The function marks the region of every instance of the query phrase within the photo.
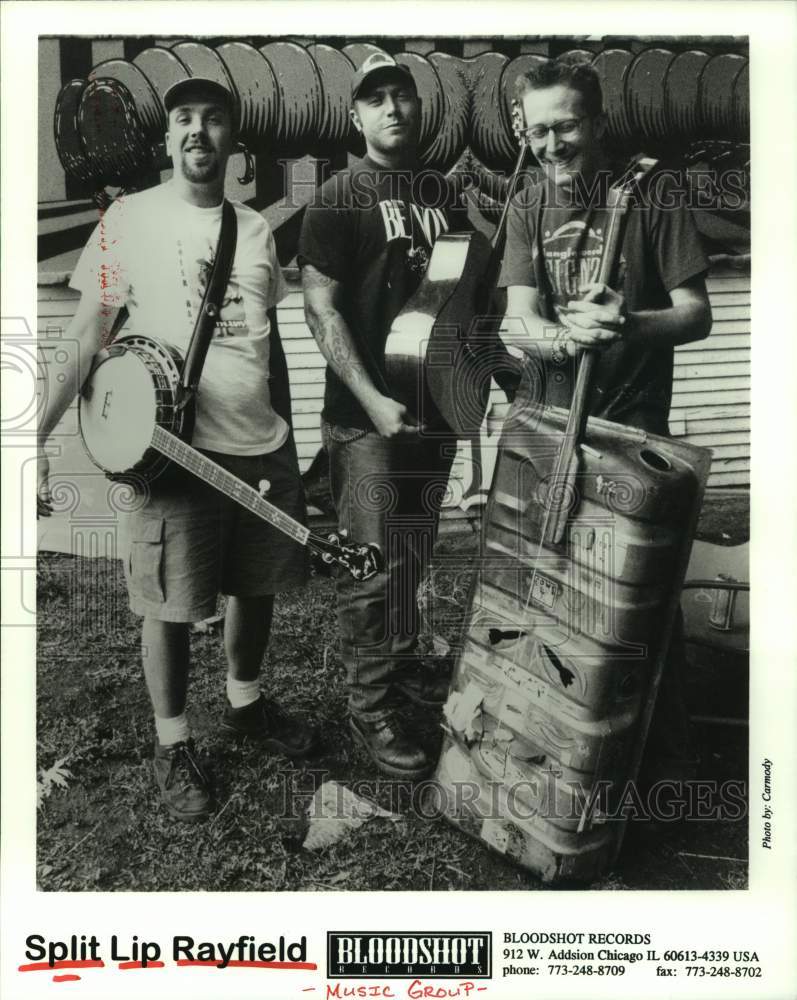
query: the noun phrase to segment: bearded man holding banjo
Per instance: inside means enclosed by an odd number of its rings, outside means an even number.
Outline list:
[[[164,805],[174,817],[188,822],[204,820],[214,809],[212,789],[196,755],[185,713],[189,663],[189,624],[214,614],[219,591],[229,595],[225,618],[228,704],[221,727],[232,737],[255,739],[270,751],[298,759],[311,752],[315,736],[303,722],[287,716],[260,692],[259,669],[268,643],[275,592],[305,584],[307,572],[304,499],[289,417],[287,372],[276,329],[276,305],[286,294],[272,233],[258,212],[223,200],[227,160],[235,148],[232,94],[216,81],[196,77],[174,84],[163,96],[169,124],[165,142],[174,166],[173,179],[154,188],[118,199],[104,215],[85,248],[70,283],[82,296],[68,335],[79,343],[79,354],[63,383],[53,384],[39,435],[39,514],[52,512],[44,443],[72,401],[72,386],[84,386],[81,408],[82,434],[96,463],[115,472],[113,456],[143,432],[147,449],[153,417],[137,410],[136,389],[142,385],[142,407],[174,414],[175,427],[182,421],[182,404],[165,400],[162,386],[180,374],[172,353],[191,354],[204,316],[207,354],[195,406],[194,447],[181,463],[195,472],[206,464],[205,483],[174,466],[140,487],[140,507],[129,515],[125,567],[132,611],[143,617],[142,640],[143,667],[157,730],[154,771]],[[128,309],[134,337],[124,338],[128,345],[101,352],[122,306]],[[116,386],[100,374],[106,371],[123,373]],[[271,386],[282,399],[282,416],[272,404]],[[85,385],[93,360],[96,375],[90,394]],[[181,442],[167,432],[162,441],[177,450]],[[227,483],[228,498],[208,484]],[[270,494],[259,512],[257,492]],[[106,423],[115,430],[103,444]],[[98,358],[116,363],[96,367]]]

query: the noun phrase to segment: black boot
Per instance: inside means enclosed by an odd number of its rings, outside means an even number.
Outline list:
[[[153,766],[156,779],[164,805],[172,816],[185,822],[201,822],[211,814],[214,808],[213,798],[208,780],[196,756],[193,741],[189,739],[164,747],[156,740]]]
[[[422,777],[429,773],[433,765],[423,748],[416,744],[405,732],[399,720],[393,715],[373,721],[368,721],[352,716],[350,720],[350,726],[355,739],[366,751],[381,772],[393,777],[414,779]]]
[[[445,704],[449,695],[453,666],[453,662],[448,659],[435,663],[419,659],[399,672],[394,685],[404,697],[417,706],[429,708],[437,708]]]
[[[316,744],[316,734],[310,726],[298,717],[287,714],[274,702],[264,697],[262,692],[258,700],[241,708],[234,708],[227,706],[221,726],[225,734],[240,740],[249,739],[261,745],[271,752],[284,755],[290,758],[303,758],[311,752]]]

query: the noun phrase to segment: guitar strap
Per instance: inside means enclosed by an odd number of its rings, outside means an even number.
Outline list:
[[[237,221],[233,206],[226,199],[223,203],[221,226],[215,254],[214,262],[188,349],[181,382],[184,406],[189,396],[195,394],[212,334],[229,280],[237,241]],[[113,342],[129,318],[129,312],[126,306],[122,306],[103,345],[107,345]]]
[[[221,225],[214,260],[187,352],[180,381],[181,399],[178,405],[184,407],[195,396],[212,335],[219,315],[230,276],[237,242],[237,219],[232,205],[226,198],[223,203]]]

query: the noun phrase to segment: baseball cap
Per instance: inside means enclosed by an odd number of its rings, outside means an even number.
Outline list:
[[[385,53],[377,52],[369,56],[362,64],[353,77],[351,90],[352,100],[356,98],[367,78],[373,74],[380,71],[391,70],[403,77],[412,85],[413,89],[417,90],[414,78],[408,69],[399,63],[391,56]]]
[[[188,96],[200,92],[213,98],[226,106],[232,114],[234,107],[234,99],[231,91],[219,81],[204,77],[194,76],[179,81],[169,86],[163,95],[163,104],[168,114],[182,100]]]

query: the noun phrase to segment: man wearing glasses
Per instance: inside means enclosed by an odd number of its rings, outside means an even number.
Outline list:
[[[708,263],[681,190],[669,175],[654,176],[639,207],[631,210],[623,248],[618,291],[595,285],[605,234],[607,188],[620,174],[602,145],[607,126],[599,80],[591,65],[550,61],[519,77],[517,87],[525,121],[525,134],[545,176],[541,183],[522,190],[511,204],[507,224],[507,244],[499,285],[507,288],[508,331],[535,339],[544,357],[558,361],[556,378],[548,379],[547,402],[569,407],[573,365],[564,363],[564,356],[574,357],[583,347],[601,350],[589,414],[666,435],[673,374],[673,346],[705,338],[711,329],[711,314],[704,278]]]
[[[531,339],[546,367],[545,402],[569,408],[578,353],[587,347],[600,351],[589,404],[589,414],[667,436],[673,377],[673,347],[707,337],[711,327],[711,312],[704,279],[708,264],[681,188],[671,175],[654,175],[629,213],[616,291],[597,283],[607,219],[606,192],[622,171],[610,161],[603,142],[607,127],[598,76],[590,64],[547,61],[517,79],[517,98],[522,108],[524,133],[544,175],[541,182],[518,193],[509,209],[504,262],[498,284],[507,288],[506,332],[515,342]],[[694,766],[680,676],[683,662],[681,629],[676,627],[649,738],[645,779],[650,780],[692,778]]]

